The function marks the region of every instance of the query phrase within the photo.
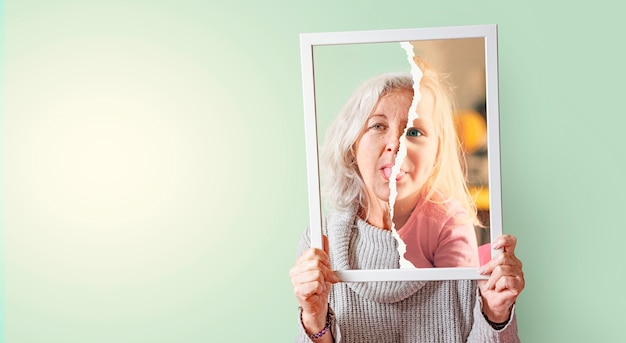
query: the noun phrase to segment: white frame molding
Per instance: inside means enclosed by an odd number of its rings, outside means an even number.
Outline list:
[[[310,229],[311,247],[322,248],[322,217],[320,187],[320,177],[314,70],[313,48],[316,46],[331,45],[377,43],[466,38],[484,38],[485,43],[486,96],[488,132],[488,148],[491,243],[502,233],[502,217],[501,194],[499,119],[497,40],[497,25],[475,25],[465,26],[366,31],[315,33],[302,33],[300,38],[306,151],[308,183]],[[374,281],[445,280],[468,279],[483,279],[487,278],[478,273],[478,268],[417,268],[411,269],[366,270],[351,270],[335,271],[341,280],[353,282]],[[492,249],[492,257],[500,252]]]

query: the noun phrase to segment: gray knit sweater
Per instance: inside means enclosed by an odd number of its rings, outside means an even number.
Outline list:
[[[330,333],[334,336],[336,343],[342,343],[467,342],[485,343],[490,342],[519,342],[515,314],[504,329],[496,331],[485,320],[481,312],[476,282],[471,280],[455,281],[407,282],[372,282],[350,283],[344,282],[333,285],[329,300],[331,311],[335,314]],[[330,260],[334,270],[361,269],[399,269],[399,257],[396,241],[389,230],[382,230],[370,225],[352,213],[334,213],[327,217],[324,232],[328,235]],[[298,249],[298,255],[310,246],[309,233],[306,229]],[[295,342],[311,342],[301,325]]]

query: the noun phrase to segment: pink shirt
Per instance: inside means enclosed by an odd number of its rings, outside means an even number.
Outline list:
[[[448,204],[449,209],[447,212],[442,206],[429,202],[413,212],[403,227],[397,232],[406,244],[405,258],[419,268],[444,267],[479,267],[479,261],[477,240],[474,227],[469,223],[460,223],[459,218],[465,218],[465,212],[456,201]]]

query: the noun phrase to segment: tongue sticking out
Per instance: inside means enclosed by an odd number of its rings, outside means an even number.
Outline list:
[[[386,179],[389,179],[391,175],[392,171],[392,168],[390,167],[386,167],[384,168],[383,169],[383,173]]]

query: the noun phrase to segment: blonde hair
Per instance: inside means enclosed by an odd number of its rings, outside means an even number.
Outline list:
[[[434,96],[434,106],[433,121],[438,139],[438,150],[434,165],[430,175],[421,190],[422,205],[427,202],[438,204],[443,208],[447,209],[446,204],[453,200],[457,200],[468,216],[461,221],[471,223],[475,225],[480,225],[477,216],[477,211],[474,199],[468,189],[466,161],[456,129],[454,118],[457,109],[456,98],[448,76],[439,72],[416,56],[413,61],[421,68],[423,75],[420,82],[420,89],[425,88],[431,91]]]
[[[352,95],[339,112],[327,130],[320,161],[322,170],[323,198],[334,210],[348,212],[354,210],[355,205],[369,213],[369,206],[366,188],[355,162],[354,146],[363,131],[367,119],[381,97],[395,89],[405,89],[413,91],[413,77],[408,73],[387,73],[375,77],[362,84]],[[431,174],[420,191],[421,204],[428,202],[435,203],[447,210],[447,203],[453,200],[458,201],[466,212],[468,222],[477,224],[476,207],[467,187],[465,161],[455,127],[453,118],[456,108],[453,91],[448,79],[416,56],[415,60],[423,74],[419,87],[429,89],[433,94],[435,99],[433,119],[438,139],[438,152]]]

